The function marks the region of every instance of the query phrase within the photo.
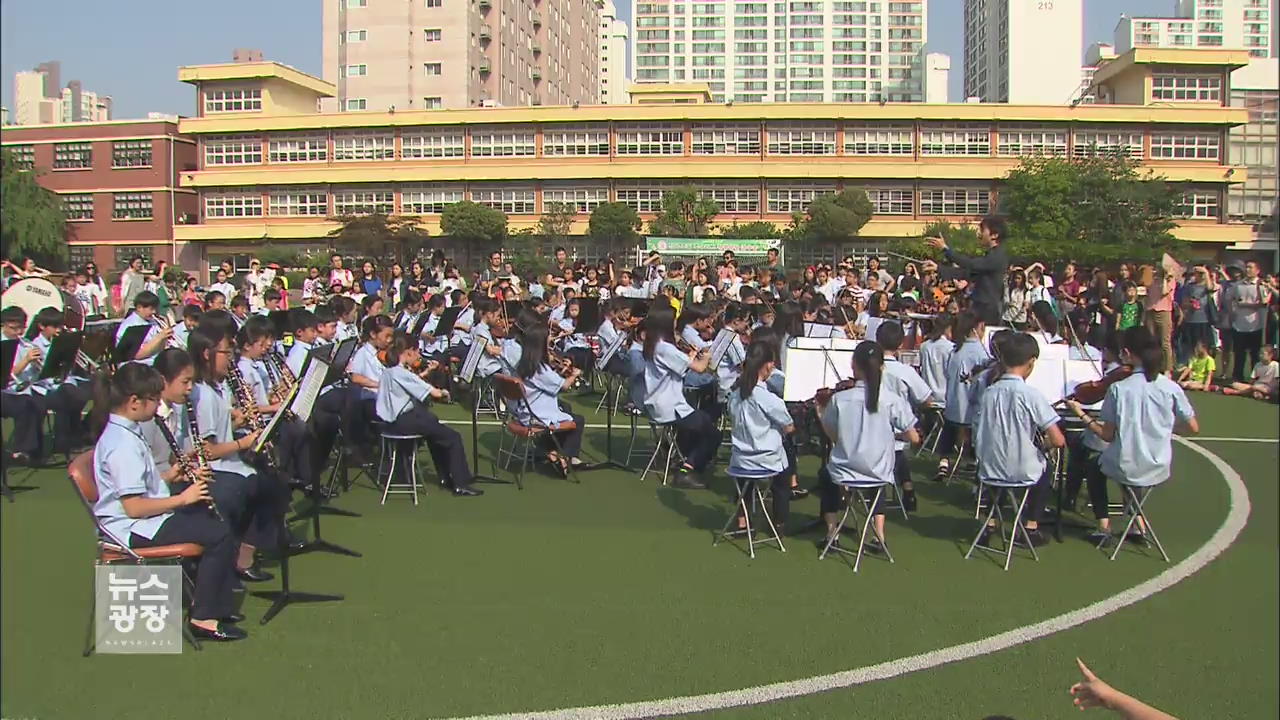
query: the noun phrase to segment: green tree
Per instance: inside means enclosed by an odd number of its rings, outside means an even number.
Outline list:
[[[847,189],[838,194],[828,194],[817,197],[811,202],[803,219],[793,223],[793,237],[813,242],[832,243],[846,242],[857,237],[862,227],[871,219],[874,209],[864,191],[857,189]]]
[[[619,202],[608,202],[596,206],[589,217],[588,234],[594,242],[613,245],[628,244],[638,242],[641,220],[635,209],[629,205]]]
[[[649,223],[650,234],[680,237],[699,237],[708,235],[710,221],[721,212],[718,203],[702,196],[695,186],[681,186],[667,191],[663,194],[659,215]]]
[[[947,240],[949,246],[958,252],[971,255],[982,254],[984,251],[979,244],[977,227],[967,224],[953,225],[948,221],[939,219],[929,223],[924,229],[920,237],[907,238],[895,243],[895,252],[914,258],[940,260],[942,253],[925,243],[924,238],[938,236]]]
[[[1182,198],[1175,188],[1148,171],[1143,171],[1137,161],[1119,153],[1083,158],[1024,157],[1005,179],[1000,196],[1002,212],[1008,216],[1010,224],[1009,254],[1014,257],[1039,259],[1054,262],[1074,260],[1086,263],[1110,263],[1123,260],[1145,262],[1158,260],[1165,252],[1178,255],[1186,246],[1171,234],[1176,224],[1172,219]]]
[[[445,207],[441,221],[441,228],[443,233],[457,240],[484,248],[498,246],[504,242],[507,236],[507,216],[500,211],[481,204],[468,201],[461,201]]]
[[[762,239],[783,237],[783,232],[774,223],[765,221],[754,221],[740,224],[735,221],[730,225],[723,225],[719,227],[721,237],[733,239]]]
[[[391,216],[379,214],[363,215],[344,215],[330,218],[341,225],[327,233],[333,248],[348,252],[358,257],[372,258],[382,261],[404,262],[405,258],[415,255],[424,247],[429,235],[427,230],[421,226],[418,218],[403,216]]]
[[[544,203],[544,211],[537,224],[537,232],[548,242],[554,246],[564,244],[571,233],[572,225],[578,213],[576,206],[572,203],[560,202]]]
[[[518,272],[541,266],[540,257],[541,237],[531,228],[525,227],[509,234],[506,241],[505,250],[505,259],[512,264],[513,268]]]
[[[56,194],[37,184],[35,170],[19,167],[8,150],[0,156],[0,235],[6,256],[13,258],[32,256],[42,260],[62,260],[67,254],[67,228],[62,203]]]

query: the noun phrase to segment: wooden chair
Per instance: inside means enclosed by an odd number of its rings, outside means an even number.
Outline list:
[[[502,469],[509,469],[512,461],[519,458],[521,463],[516,479],[517,488],[523,489],[522,479],[528,464],[529,455],[535,442],[544,437],[549,438],[559,456],[564,457],[565,453],[555,433],[545,424],[538,422],[526,399],[523,382],[519,378],[498,373],[492,376],[492,382],[498,394],[505,402],[505,417],[502,424],[503,431],[493,463],[495,470],[500,459],[507,459]],[[527,415],[536,419],[532,424],[524,424],[517,419],[515,409],[523,407]],[[576,429],[574,422],[565,422],[554,430],[563,431]],[[574,482],[580,482],[571,464],[567,476]],[[512,438],[512,447],[507,449],[502,439],[508,436]]]

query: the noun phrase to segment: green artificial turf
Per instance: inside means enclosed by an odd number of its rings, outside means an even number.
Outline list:
[[[736,546],[711,547],[711,535],[727,518],[729,482],[718,471],[711,491],[678,491],[620,470],[583,473],[581,486],[536,472],[526,477],[526,489],[489,484],[485,498],[453,499],[430,482],[419,506],[393,495],[383,507],[366,479],[336,503],[364,514],[363,518],[325,517],[324,537],[364,552],[361,559],[314,553],[293,560],[295,590],[346,593],[341,603],[292,606],[264,628],[256,623],[268,602],[251,596],[245,602],[250,640],[175,656],[81,656],[92,566],[92,533],[61,471],[46,470],[10,481],[34,487],[0,509],[3,546],[3,717],[135,717],[144,706],[189,718],[412,718],[556,708],[704,693],[835,672],[977,639],[1084,606],[1156,575],[1167,567],[1157,557],[1126,553],[1110,563],[1071,530],[1065,543],[1044,548],[1039,564],[1019,556],[1007,575],[991,559],[960,557],[975,528],[967,489],[921,482],[921,509],[909,522],[890,516],[888,536],[897,564],[870,557],[857,575],[837,557],[818,563],[812,534],[786,538],[787,554],[765,547],[753,561]],[[1277,558],[1275,443],[1205,443],[1240,472],[1252,493],[1253,512],[1241,540],[1208,568],[1167,592],[1089,624],[1008,651],[866,686],[714,715],[727,718],[830,717],[1068,717],[1074,655],[1083,655],[1104,678],[1184,717],[1275,717]],[[1227,512],[1228,490],[1208,460],[1178,447],[1173,480],[1156,495],[1150,511],[1175,562],[1196,549],[1214,532]],[[1206,437],[1277,437],[1276,408],[1239,398],[1196,397]],[[817,512],[816,497],[793,504],[792,526],[804,526]],[[485,426],[481,448],[493,447],[497,428]],[[817,460],[805,458],[801,475],[811,483]],[[591,430],[588,445],[598,453],[604,431]],[[443,408],[444,418],[464,417],[456,408]]]

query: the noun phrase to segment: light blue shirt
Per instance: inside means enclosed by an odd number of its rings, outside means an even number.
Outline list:
[[[606,318],[601,324],[597,331],[597,335],[601,345],[602,351],[610,346],[617,339],[619,332],[611,319]]]
[[[833,394],[831,400],[822,417],[824,427],[834,431],[835,439],[826,467],[834,482],[857,484],[892,484],[894,480],[896,434],[907,431],[914,423],[914,415],[906,400],[892,392],[883,391],[883,381],[876,412],[868,412],[865,384],[860,382],[854,388]]]
[[[354,339],[359,337],[359,328],[353,323],[349,324],[340,320],[337,322],[336,331],[334,342],[340,342],[349,339]]]
[[[737,381],[741,374],[741,366],[742,360],[745,356],[745,349],[739,336],[735,335],[730,342],[730,346],[725,353],[716,369],[716,374],[720,392],[722,398],[732,392],[732,387]]]
[[[683,393],[685,375],[689,372],[690,360],[688,356],[680,351],[672,344],[664,340],[657,343],[652,360],[644,359],[642,354],[644,373],[644,410],[657,423],[671,423],[692,413],[693,409],[686,400]]]
[[[40,395],[46,394],[50,388],[42,384],[36,385],[43,368],[44,358],[39,361],[33,361],[27,364],[20,373],[13,375],[13,383],[3,391],[7,394],[20,395],[29,395],[33,393]],[[19,336],[16,340],[18,345],[14,357],[14,365],[38,345]],[[21,389],[14,389],[20,385]]]
[[[220,444],[234,441],[231,411],[231,393],[224,382],[212,387],[207,383],[196,383],[193,389],[191,399],[197,410],[197,424],[201,437],[215,444]],[[240,457],[238,452],[210,461],[211,470],[231,473],[245,477],[254,475],[256,471]]]
[[[568,317],[564,317],[558,323],[558,327],[563,331],[569,333],[560,340],[563,352],[575,348],[589,348],[590,346],[584,334],[576,331],[576,321]]]
[[[954,344],[946,338],[941,338],[936,340],[927,340],[920,347],[919,352],[921,375],[925,382],[930,388],[935,400],[940,403],[945,401],[947,389],[947,369],[953,354]]]
[[[181,348],[185,349],[188,347],[188,343],[191,330],[187,326],[185,321],[176,324],[174,327],[173,339]]]
[[[1036,443],[1037,435],[1059,422],[1059,416],[1042,394],[1017,375],[1005,374],[985,389],[974,420],[974,444],[978,467],[982,479],[996,480],[1024,484],[1034,484],[1040,480],[1047,466],[1045,454]]]
[[[469,346],[471,343],[471,332],[476,320],[474,306],[469,305],[460,312],[451,335],[451,343],[458,344]]]
[[[787,468],[788,462],[783,443],[784,438],[783,429],[794,422],[782,399],[769,391],[764,383],[758,383],[746,400],[736,388],[729,393],[728,406],[733,425],[731,437],[732,447],[728,473],[736,477],[761,477],[782,473]]]
[[[171,496],[168,487],[160,478],[149,446],[138,423],[112,413],[95,447],[94,460],[94,475],[99,497],[94,506],[94,514],[117,542],[128,544],[134,534],[150,539],[173,513],[167,513],[145,518],[132,518],[127,515],[121,501],[123,497],[140,496],[151,498],[163,498]]]
[[[914,414],[915,409],[924,404],[932,395],[932,391],[915,369],[901,362],[896,357],[886,357],[882,371],[882,391],[889,391],[901,397],[907,401]],[[907,446],[906,441],[898,440],[895,445],[895,450],[904,450]]]
[[[375,382],[380,382],[386,368],[378,358],[376,348],[368,343],[363,343],[352,356],[350,367],[350,373],[361,375]],[[375,397],[375,391],[364,387],[360,387],[360,395],[362,399],[370,399]]]
[[[1164,482],[1169,477],[1172,458],[1172,436],[1176,420],[1188,421],[1196,415],[1182,388],[1162,374],[1149,383],[1140,370],[1129,377],[1114,384],[1109,388],[1102,407],[1101,420],[1115,426],[1115,436],[1100,458],[1101,469],[1108,477],[1131,485],[1150,486]]]
[[[543,426],[555,428],[561,424],[572,420],[571,416],[559,408],[557,397],[566,380],[544,363],[532,377],[522,379],[527,406],[523,403],[518,404],[513,408],[516,419],[524,425]]]
[[[429,355],[446,352],[449,345],[449,337],[437,337],[432,341],[428,341],[424,339],[421,344],[422,352]],[[423,333],[433,333],[438,328],[442,315],[432,314],[427,320],[423,329]]]
[[[946,388],[944,416],[946,420],[963,425],[969,425],[973,422],[972,417],[970,377],[976,367],[988,361],[991,357],[981,341],[972,338],[965,341],[963,345],[955,352],[947,366],[946,373]]]
[[[481,322],[472,327],[472,338],[483,338],[487,343],[486,349],[482,354],[477,366],[476,372],[479,377],[486,378],[503,371],[503,362],[500,357],[489,354],[488,347],[495,347],[495,342],[488,324]]]
[[[255,401],[260,408],[268,403],[268,392],[269,384],[264,363],[260,360],[254,360],[241,355],[238,359],[238,368],[245,382],[253,392]]]
[[[426,403],[430,397],[433,387],[415,373],[400,365],[385,370],[379,383],[375,401],[375,410],[378,418],[388,423],[394,422],[407,411],[413,407],[415,402]]]
[[[566,303],[563,302],[551,309],[548,318],[550,323],[558,324],[565,317],[566,307]]]

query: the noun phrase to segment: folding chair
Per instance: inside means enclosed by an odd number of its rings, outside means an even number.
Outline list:
[[[523,477],[536,441],[544,437],[548,438],[559,456],[564,457],[565,453],[555,433],[544,423],[538,421],[528,404],[522,381],[518,378],[502,374],[495,374],[492,378],[498,396],[504,401],[506,412],[502,425],[503,431],[499,438],[499,444],[492,461],[495,473],[500,459],[506,459],[503,470],[509,470],[512,461],[519,457],[521,463],[516,479],[517,488],[523,489]],[[524,424],[516,416],[516,407],[524,408],[527,415],[534,418],[533,424]],[[567,422],[555,427],[555,431],[570,430],[575,428],[572,422]],[[568,478],[574,482],[581,482],[571,464],[568,471]],[[512,445],[510,449],[505,448],[504,438],[508,436],[512,437]]]
[[[648,458],[651,452],[652,448],[641,447],[637,450],[637,440],[639,433],[639,420],[646,417],[644,411],[630,404],[622,409],[629,416],[630,432],[630,437],[626,459],[624,463],[628,468],[632,467],[631,463],[634,458]],[[656,443],[656,431],[650,422],[650,432]]]
[[[938,446],[940,442],[944,420],[943,413],[946,405],[932,401],[925,406],[922,421],[928,419],[932,421],[931,428],[921,444],[916,450],[915,455],[918,457],[927,451],[931,455],[936,455]]]
[[[1112,553],[1110,559],[1115,560],[1129,533],[1134,524],[1141,518],[1142,524],[1145,528],[1144,537],[1148,537],[1158,550],[1166,563],[1171,561],[1159,540],[1150,521],[1145,509],[1145,505],[1154,489],[1155,485],[1145,485],[1141,486],[1117,481],[1124,494],[1124,513],[1128,519]],[[1098,548],[1102,549],[1112,538],[1106,537],[1099,543]]]
[[[1016,482],[988,479],[979,479],[979,508],[984,493],[991,492],[988,504],[988,510],[980,525],[979,530],[964,557],[968,559],[976,548],[1005,555],[1004,571],[1009,569],[1018,533],[1020,533],[1033,559],[1038,563],[1038,555],[1025,528],[1021,521],[1030,492],[1037,482]],[[994,517],[1004,547],[1000,549],[980,543],[989,525]],[[1015,508],[1012,522],[1012,531],[1007,531],[1002,503],[1006,497]]]
[[[761,544],[775,543],[784,554],[786,550],[769,513],[762,485],[771,482],[775,474],[757,475],[748,475],[736,473],[731,474],[738,489],[736,507],[741,512],[746,524],[744,529],[729,531],[738,516],[737,512],[732,513],[721,530],[713,540],[713,547],[721,541],[733,536],[746,534],[750,558],[755,559],[754,545]],[[763,516],[772,538],[756,539],[752,526],[751,505],[759,509]]]
[[[673,460],[682,463],[687,459],[679,449],[677,437],[678,431],[674,422],[668,423],[657,423],[651,419],[649,423],[655,438],[655,445],[640,479],[643,482],[666,447],[666,457],[662,469],[662,482],[664,486],[668,484],[669,472]]]
[[[496,420],[501,420],[502,410],[491,376],[482,378],[474,378],[472,387],[473,401],[476,404],[474,410],[477,414],[492,414]]]
[[[68,474],[71,484],[95,528],[97,540],[95,565],[129,564],[142,565],[178,563],[182,573],[185,598],[194,592],[194,583],[183,561],[194,561],[203,554],[203,546],[193,543],[182,543],[134,549],[111,534],[103,525],[92,510],[99,497],[93,472],[95,451],[91,450],[74,458],[68,465]],[[96,587],[91,580],[91,598],[85,649],[83,654],[86,658],[93,653],[96,647],[94,624],[96,613]],[[189,610],[184,599],[183,637],[197,650],[202,650],[201,646],[191,630],[188,615]]]
[[[381,504],[385,505],[388,494],[411,494],[415,506],[419,504],[418,495],[417,452],[423,439],[421,435],[411,434],[394,434],[383,431],[379,433],[381,441],[381,455],[378,472],[380,476],[383,466],[388,468],[383,485]],[[408,482],[395,483],[396,471],[400,458],[400,448],[405,447],[406,457],[404,461],[408,466],[401,465],[408,478]]]
[[[846,555],[854,555],[855,559],[853,569],[855,573],[859,571],[861,559],[867,546],[867,534],[873,527],[874,512],[887,487],[892,484],[878,481],[840,481],[836,483],[846,491],[846,502],[845,509],[834,533],[827,540],[819,556],[819,560],[824,559],[829,552],[834,551]],[[840,536],[851,515],[858,522],[859,505],[864,515],[857,551],[850,551],[836,545],[836,541]],[[895,563],[882,533],[876,530],[875,535],[888,561]],[[865,492],[874,489],[874,493],[869,503],[865,496]]]

